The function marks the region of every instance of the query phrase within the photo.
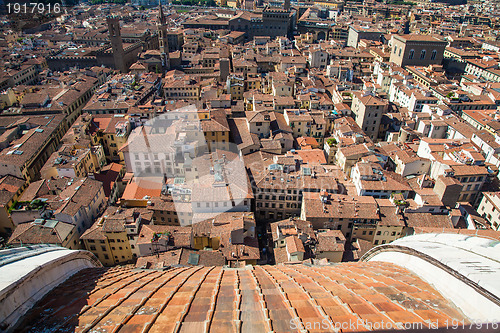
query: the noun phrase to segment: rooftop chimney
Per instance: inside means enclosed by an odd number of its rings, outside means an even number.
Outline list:
[[[322,190],[320,193],[320,199],[322,203],[326,203],[328,201],[329,195],[327,191]]]
[[[286,11],[290,11],[290,0],[284,0],[284,8]]]

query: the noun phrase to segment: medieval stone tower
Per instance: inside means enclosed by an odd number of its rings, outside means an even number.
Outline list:
[[[163,71],[164,72],[168,71],[170,68],[169,50],[168,35],[168,28],[166,23],[166,19],[162,9],[161,0],[160,0],[159,9],[159,15],[157,25],[158,34],[159,42],[159,47],[161,56]]]
[[[115,68],[119,70],[123,73],[127,73],[127,69],[125,65],[125,58],[122,39],[120,29],[120,21],[119,17],[115,16],[107,16],[106,19],[108,26],[108,31],[113,53]]]

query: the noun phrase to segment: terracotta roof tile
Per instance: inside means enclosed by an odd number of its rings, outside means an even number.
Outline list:
[[[428,284],[406,269],[388,263],[376,262],[365,262],[328,266],[283,265],[273,266],[249,266],[239,269],[216,267],[192,267],[172,268],[164,271],[146,270],[131,270],[130,266],[117,268],[81,271],[55,289],[41,302],[36,305],[26,317],[32,331],[44,331],[48,328],[71,330],[111,331],[130,332],[140,331],[151,323],[150,332],[191,332],[202,331],[206,328],[212,332],[221,332],[241,330],[247,332],[273,331],[280,332],[290,331],[290,320],[294,319],[305,325],[326,318],[334,323],[363,320],[368,323],[385,322],[419,322],[429,320],[444,322],[447,318],[467,320],[462,313]],[[369,329],[365,327],[356,327],[357,331]]]

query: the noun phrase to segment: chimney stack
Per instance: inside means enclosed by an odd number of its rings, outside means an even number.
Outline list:
[[[290,0],[284,0],[284,8],[286,11],[290,11]]]

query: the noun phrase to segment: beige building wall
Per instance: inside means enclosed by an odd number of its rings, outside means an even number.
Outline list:
[[[76,250],[81,248],[79,239],[79,235],[77,231],[76,226],[72,231],[72,233],[64,240],[63,241],[61,245],[69,249]]]
[[[342,261],[343,253],[342,251],[323,251],[319,252],[316,252],[316,257],[317,259],[321,259],[325,258],[329,260],[331,262],[340,262]]]
[[[90,239],[84,239],[83,242],[85,246],[85,249],[95,254],[104,266],[110,266],[122,263],[126,263],[131,261],[133,257],[126,231],[121,232],[105,233],[106,237],[106,240]]]
[[[375,245],[379,245],[389,243],[395,240],[396,239],[400,238],[403,232],[403,226],[385,226],[377,225],[377,226],[373,240],[373,244]]]
[[[500,199],[495,192],[487,192],[483,193],[483,197],[481,201],[477,210],[482,217],[486,219],[491,223],[491,227],[495,230],[500,230]]]
[[[111,256],[111,252],[109,244],[106,240],[102,240],[84,239],[83,242],[85,249],[93,253],[101,262],[105,266],[113,266],[115,263]]]

